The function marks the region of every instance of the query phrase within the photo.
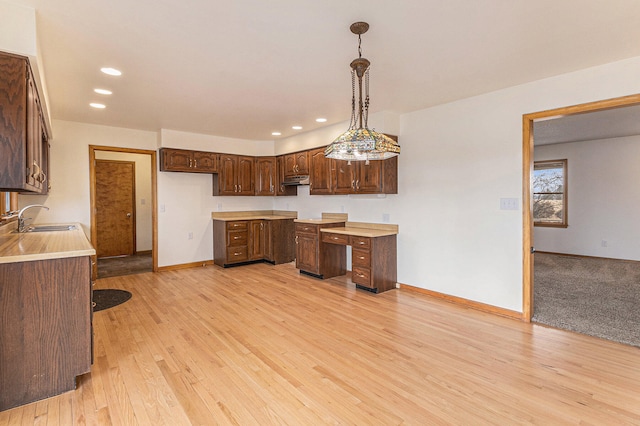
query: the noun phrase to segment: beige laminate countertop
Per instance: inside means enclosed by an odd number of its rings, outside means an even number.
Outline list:
[[[259,210],[257,211],[248,211],[226,212],[212,212],[211,216],[213,220],[226,221],[255,220],[274,220],[295,219],[297,216],[297,212],[270,210]]]
[[[367,227],[365,222],[361,224],[364,226],[350,226],[348,222],[346,227],[325,228],[319,231],[362,237],[370,237],[372,238],[393,235],[397,235],[398,233],[397,225],[391,225],[389,228],[381,227],[377,224],[368,224],[376,227]],[[395,226],[396,229],[391,228]]]
[[[338,223],[342,223],[347,222],[343,219],[333,219],[321,218],[323,219],[317,218],[319,219],[297,219],[294,221],[298,223],[313,224],[327,224]],[[329,228],[332,229],[337,229],[335,228]]]
[[[85,256],[95,255],[95,250],[84,233],[80,224],[75,222],[76,230],[64,231],[20,233],[14,232],[16,225],[10,226],[3,226],[0,230],[0,263],[8,263]]]

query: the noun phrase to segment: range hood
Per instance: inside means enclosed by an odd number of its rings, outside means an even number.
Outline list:
[[[285,177],[284,182],[283,180],[282,185],[287,186],[309,185],[310,181],[309,176],[307,175],[300,175],[302,176],[297,176]]]

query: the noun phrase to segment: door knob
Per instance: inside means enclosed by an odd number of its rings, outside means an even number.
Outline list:
[[[126,217],[129,218],[131,217],[131,213],[126,213]]]

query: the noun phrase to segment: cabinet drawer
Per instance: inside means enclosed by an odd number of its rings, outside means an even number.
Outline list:
[[[352,281],[353,283],[369,287],[372,287],[370,269],[365,267],[353,266],[352,269]]]
[[[227,233],[227,246],[231,247],[234,246],[246,246],[248,243],[248,230],[228,230]]]
[[[231,222],[227,222],[227,230],[237,230],[242,229],[247,230],[248,228],[248,222],[246,221],[233,221]]]
[[[333,233],[326,232],[322,232],[322,241],[324,242],[344,245],[348,245],[349,243],[349,237],[348,235]]]
[[[227,262],[229,263],[247,261],[248,259],[248,246],[239,246],[237,247],[227,247]]]
[[[369,268],[371,265],[371,256],[369,251],[356,249],[354,248],[352,251],[352,266],[360,266]]]
[[[371,245],[371,238],[367,237],[351,236],[350,245],[354,248],[370,249]]]
[[[318,230],[318,226],[317,225],[313,225],[301,223],[296,223],[295,226],[295,230],[296,234],[300,234],[317,235]]]

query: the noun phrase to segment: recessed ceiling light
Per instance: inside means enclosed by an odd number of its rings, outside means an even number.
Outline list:
[[[295,125],[297,126],[292,126],[292,129],[295,130],[301,130],[302,128],[302,126],[301,126]]]
[[[103,109],[107,107],[103,104],[97,103],[90,103],[90,106],[97,109]]]
[[[118,70],[114,68],[108,67],[104,67],[100,69],[103,73],[114,76],[119,76],[122,74],[121,71]]]
[[[319,123],[323,123],[327,121],[327,119],[325,118],[317,118],[315,121]]]
[[[272,136],[281,136],[281,132],[272,132]]]
[[[103,95],[111,95],[112,93],[112,91],[106,89],[97,88],[93,90],[95,91],[93,92]]]

